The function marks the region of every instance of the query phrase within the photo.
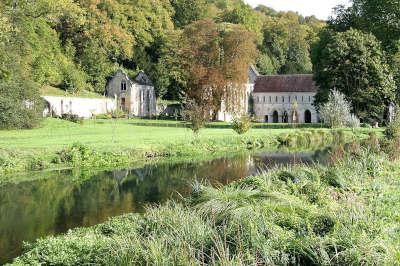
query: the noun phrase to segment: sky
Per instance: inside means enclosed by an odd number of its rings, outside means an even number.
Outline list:
[[[260,4],[270,7],[278,11],[296,11],[304,16],[315,15],[317,18],[326,20],[330,16],[332,15],[332,8],[340,4],[348,5],[349,0],[244,0],[249,4],[255,7]]]

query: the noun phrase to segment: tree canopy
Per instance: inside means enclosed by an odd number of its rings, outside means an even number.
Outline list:
[[[5,0],[0,2],[0,40],[4,49],[0,49],[0,59],[13,57],[18,59],[0,60],[0,73],[1,85],[5,82],[5,78],[11,75],[17,79],[17,73],[25,73],[18,80],[26,79],[31,85],[25,87],[32,89],[38,95],[41,88],[48,86],[56,87],[77,94],[84,90],[93,91],[103,95],[107,80],[117,69],[122,68],[130,75],[134,75],[141,70],[145,71],[153,81],[159,98],[174,100],[180,100],[188,89],[189,76],[179,57],[181,36],[185,28],[202,20],[208,20],[222,27],[235,28],[245,30],[254,36],[259,54],[256,61],[261,73],[307,73],[311,71],[310,58],[310,46],[325,23],[312,18],[305,18],[295,13],[287,12],[278,12],[264,6],[254,9],[240,0],[57,0],[27,0],[23,1]]]
[[[184,67],[188,75],[188,85],[187,94],[190,100],[195,101],[195,103],[216,113],[219,109],[223,100],[226,106],[227,111],[234,112],[238,111],[241,105],[241,101],[245,92],[245,84],[247,80],[248,67],[254,60],[257,54],[254,34],[247,30],[242,26],[231,24],[218,24],[211,20],[201,20],[186,27],[183,33],[181,43],[181,56]]]
[[[371,118],[379,119],[383,117],[386,109],[390,102],[394,100],[396,86],[385,57],[383,53],[379,41],[371,34],[367,34],[353,29],[345,32],[341,32],[337,33],[327,30],[322,35],[321,40],[315,48],[313,58],[315,78],[320,88],[316,97],[316,104],[326,102],[331,91],[336,89],[344,94],[352,103],[355,114],[362,119]]]

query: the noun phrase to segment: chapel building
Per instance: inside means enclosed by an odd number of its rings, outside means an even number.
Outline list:
[[[156,114],[156,97],[153,83],[143,71],[140,71],[136,77],[132,79],[122,70],[118,70],[115,74],[109,81],[106,87],[106,96],[112,98],[116,99],[118,108],[132,115],[140,117],[150,117]]]
[[[318,123],[318,115],[314,105],[314,99],[317,92],[317,87],[313,79],[313,75],[309,74],[295,74],[293,75],[261,75],[256,78],[252,95],[254,104],[253,109],[256,118],[259,122],[278,123]]]

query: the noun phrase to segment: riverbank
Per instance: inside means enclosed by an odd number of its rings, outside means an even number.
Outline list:
[[[126,167],[136,163],[145,162],[161,158],[194,158],[203,156],[218,155],[245,151],[251,149],[270,149],[282,144],[289,146],[307,146],[327,145],[335,139],[340,138],[348,139],[355,138],[365,138],[372,129],[348,130],[337,130],[306,128],[299,129],[289,128],[255,128],[245,135],[239,136],[230,128],[214,128],[218,126],[227,126],[217,122],[213,128],[206,128],[196,137],[189,129],[180,127],[181,122],[159,121],[159,126],[154,125],[155,121],[137,120],[88,120],[81,124],[55,119],[46,119],[42,128],[30,130],[0,131],[0,181],[8,174],[17,172],[72,168],[94,168],[99,169],[121,167]],[[164,123],[176,123],[176,127],[164,127]],[[152,126],[144,126],[145,122],[154,124]]]
[[[289,264],[302,265],[397,265],[400,261],[400,238],[398,232],[400,228],[400,188],[399,184],[400,166],[398,162],[391,162],[385,154],[373,149],[365,149],[353,144],[344,155],[341,147],[331,152],[335,163],[329,166],[316,165],[282,168],[254,177],[249,177],[219,188],[195,183],[191,196],[180,203],[172,202],[157,207],[149,207],[144,215],[132,214],[114,218],[108,222],[88,228],[75,229],[65,235],[40,239],[26,247],[26,253],[14,261],[15,265],[28,264],[73,265],[147,265],[200,265],[204,264],[219,265]]]

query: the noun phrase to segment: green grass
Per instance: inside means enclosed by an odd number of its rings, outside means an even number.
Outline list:
[[[335,137],[335,132],[340,132],[341,138],[364,138],[369,131],[361,130],[357,131],[345,130],[334,131],[327,129],[269,129],[256,128],[245,134],[240,136],[229,128],[207,128],[200,131],[199,135],[195,135],[188,129],[181,126],[183,122],[145,120],[141,119],[119,120],[87,120],[80,124],[51,118],[44,120],[42,127],[30,130],[6,130],[0,131],[0,174],[30,170],[58,169],[68,167],[105,168],[128,166],[141,160],[150,161],[156,158],[184,158],[226,154],[245,151],[249,149],[269,149],[281,144],[292,148],[301,147],[329,145]]]
[[[249,177],[218,189],[207,185],[194,184],[192,196],[181,203],[172,202],[161,206],[149,207],[144,215],[132,214],[113,218],[108,222],[93,227],[75,229],[62,236],[45,238],[28,245],[25,253],[14,261],[14,265],[400,265],[400,188],[399,183],[400,167],[398,162],[390,162],[386,155],[359,148],[343,157],[332,166],[304,166],[278,169],[255,177]]]
[[[0,131],[0,148],[11,149],[40,150],[55,151],[72,143],[77,142],[84,144],[97,149],[112,151],[118,150],[126,148],[146,149],[158,147],[164,147],[169,145],[187,143],[196,138],[189,129],[178,127],[184,123],[179,122],[160,120],[156,121],[152,120],[137,119],[125,120],[87,120],[81,125],[62,120],[49,118],[44,121],[42,127],[30,130],[4,130]],[[197,138],[200,141],[212,140],[217,141],[229,138],[241,138],[231,128],[207,128],[202,130]],[[244,137],[273,137],[285,133],[292,132],[296,129],[253,129]],[[139,126],[138,123],[148,123],[167,124],[172,125],[169,127],[155,126]],[[327,129],[319,129],[323,131],[330,131]],[[228,123],[216,123],[226,125]],[[348,133],[352,130],[346,130]]]
[[[89,91],[82,91],[78,93],[74,94],[76,93],[65,92],[67,91],[54,87],[49,86],[45,86],[41,88],[40,93],[43,96],[61,96],[72,97],[91,98],[103,98],[105,97],[97,93]]]

